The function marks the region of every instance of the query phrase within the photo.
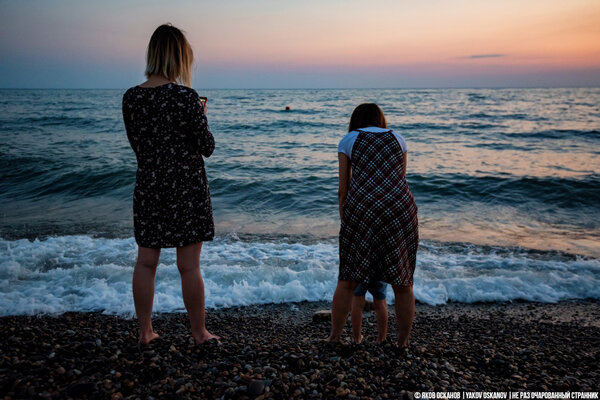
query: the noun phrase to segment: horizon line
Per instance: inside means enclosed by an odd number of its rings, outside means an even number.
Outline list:
[[[600,89],[600,84],[596,85],[553,86],[458,86],[420,87],[288,87],[233,87],[229,88],[225,87],[219,88],[197,87],[190,87],[195,90],[451,90],[474,89]],[[126,90],[136,85],[128,87],[114,87],[110,88],[94,87],[0,87],[0,90]]]

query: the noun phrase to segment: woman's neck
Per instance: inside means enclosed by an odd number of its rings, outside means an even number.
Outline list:
[[[164,85],[170,83],[174,82],[162,76],[156,75],[150,75],[147,80],[143,83],[138,86],[145,87],[155,87]]]

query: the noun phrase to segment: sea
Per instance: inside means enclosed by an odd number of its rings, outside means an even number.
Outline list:
[[[383,109],[390,127],[404,135],[408,148],[407,180],[419,207],[420,237],[414,288],[417,302],[428,304],[519,301],[548,302],[575,299],[600,299],[600,88],[567,88],[559,89],[503,89],[197,90],[208,99],[208,121],[216,142],[215,152],[206,162],[216,227],[216,239],[204,244],[201,259],[208,308],[217,308],[255,304],[331,300],[338,272],[337,144],[346,132],[352,109],[362,102],[375,102]],[[133,236],[132,199],[137,163],[126,137],[121,112],[122,90],[0,90],[0,315],[58,314],[70,311],[95,311],[124,316],[134,316],[131,282],[137,251]],[[175,249],[163,249],[156,276],[155,312],[184,312]]]

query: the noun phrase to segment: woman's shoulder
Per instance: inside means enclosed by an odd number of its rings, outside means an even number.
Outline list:
[[[155,88],[144,87],[139,85],[136,85],[129,88],[124,92],[123,97],[123,102],[125,103],[134,101],[134,99],[141,99],[145,97],[145,94],[149,93],[150,90],[157,89]]]
[[[123,100],[131,98],[136,90],[137,86],[134,86],[129,88],[124,92],[123,96]]]
[[[355,141],[359,133],[358,131],[351,131],[344,135],[344,136],[340,141],[338,144],[338,153],[343,153],[350,157],[352,152],[352,148]]]
[[[348,132],[341,138],[339,144],[344,143],[346,142],[355,140],[358,135],[360,132],[356,130]]]
[[[123,110],[132,108],[133,107],[138,103],[139,103],[139,95],[137,92],[137,86],[135,86],[130,88],[125,91],[122,97],[122,102]]]
[[[193,100],[195,100],[199,98],[199,96],[196,90],[190,87],[178,84],[173,84],[172,89],[175,94],[175,95]]]
[[[403,136],[398,132],[394,130],[390,130],[391,132],[395,137],[399,143],[401,147],[403,152],[406,153],[407,149],[407,145],[405,140]]]
[[[131,87],[125,91],[124,96],[130,96],[134,94],[155,93],[158,91],[164,91],[178,95],[193,97],[198,97],[198,94],[195,89],[186,86],[171,82],[163,85],[152,87],[146,87],[138,85]]]

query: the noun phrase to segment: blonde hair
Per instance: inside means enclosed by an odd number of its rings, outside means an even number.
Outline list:
[[[147,50],[147,62],[145,74],[148,79],[152,75],[158,75],[170,80],[191,87],[191,69],[193,61],[193,52],[183,32],[170,24],[163,24],[156,29],[152,35]]]

